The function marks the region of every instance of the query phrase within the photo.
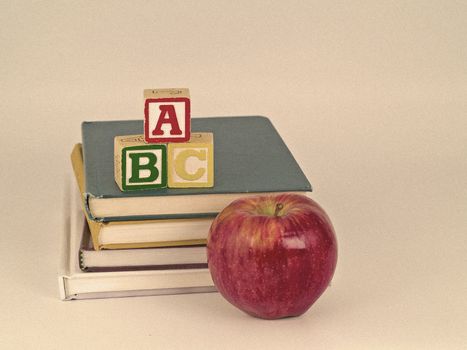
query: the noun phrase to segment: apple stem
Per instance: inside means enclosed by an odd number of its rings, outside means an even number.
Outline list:
[[[283,209],[283,204],[281,203],[277,203],[275,209],[274,216],[276,216],[277,217],[281,209]]]

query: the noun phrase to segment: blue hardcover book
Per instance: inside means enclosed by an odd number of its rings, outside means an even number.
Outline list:
[[[114,136],[143,134],[143,120],[83,122],[82,127],[82,139],[85,174],[85,192],[83,196],[85,207],[92,220],[107,221],[202,217],[215,215],[233,200],[249,195],[269,193],[286,192],[305,193],[311,191],[311,185],[269,119],[258,116],[246,117],[217,117],[192,119],[192,132],[212,132],[214,136],[214,188],[168,188],[149,190],[121,192],[114,180]]]

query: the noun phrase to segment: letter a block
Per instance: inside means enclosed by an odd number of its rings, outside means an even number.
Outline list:
[[[117,136],[114,140],[114,170],[115,180],[121,191],[142,190],[167,187],[167,146],[164,144],[146,144],[142,135],[132,135],[128,136]]]
[[[170,188],[183,188],[206,187],[214,187],[214,167],[213,144],[213,133],[193,133],[189,142],[183,143],[170,143],[168,146],[168,167],[169,171],[168,178],[168,183]]]
[[[145,141],[149,143],[186,142],[190,140],[191,117],[190,112],[190,98],[188,89],[149,89],[144,90],[145,108],[145,119],[144,123]]]

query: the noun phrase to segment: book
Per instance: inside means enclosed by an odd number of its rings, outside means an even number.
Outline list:
[[[90,220],[88,211],[84,210],[91,234],[93,246],[95,250],[106,249],[121,249],[154,247],[173,246],[182,246],[206,244],[206,238],[214,216],[208,216],[199,218],[183,219],[135,220],[137,221],[114,221],[110,222]],[[85,176],[83,168],[83,161],[82,148],[81,144],[76,144],[73,149],[71,156],[72,165],[76,180],[81,194],[85,192],[84,186],[85,180]]]
[[[207,254],[205,245],[195,246],[168,247],[133,249],[126,249],[106,250],[98,251],[94,250],[90,232],[87,223],[85,222],[83,229],[79,254],[79,262],[81,270],[89,272],[118,271],[177,269],[190,268],[207,268]]]
[[[260,193],[267,194],[281,192],[292,192],[304,194],[311,191],[311,185],[269,119],[257,116],[248,117],[226,117],[192,118],[192,132],[212,132],[214,136],[214,188],[167,188],[125,192],[121,192],[114,180],[114,136],[143,134],[143,120],[83,122],[82,127],[82,137],[85,177],[84,206],[91,220],[104,221],[162,219],[175,218],[189,218],[215,215],[235,199]]]
[[[214,286],[208,268],[157,270],[127,271],[105,272],[83,272],[79,266],[79,253],[80,242],[85,225],[85,220],[76,195],[71,190],[70,205],[66,206],[65,221],[69,223],[65,228],[62,243],[61,265],[58,279],[60,298],[64,300],[140,296],[187,293],[212,292],[216,290]]]

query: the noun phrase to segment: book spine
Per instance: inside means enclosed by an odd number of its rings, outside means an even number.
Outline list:
[[[59,275],[61,276],[58,276],[59,290],[59,294],[61,301],[70,300],[67,292],[66,283],[67,283],[66,280],[68,277],[63,275]]]
[[[79,265],[80,269],[84,272],[86,272],[88,271],[88,267],[86,266],[84,257],[83,252],[80,248],[78,257]]]
[[[90,206],[90,199],[93,198],[99,198],[87,192],[84,192],[83,195],[83,206],[86,213],[87,218],[90,220],[100,222],[104,221],[103,218],[99,218],[94,216],[91,211]]]

